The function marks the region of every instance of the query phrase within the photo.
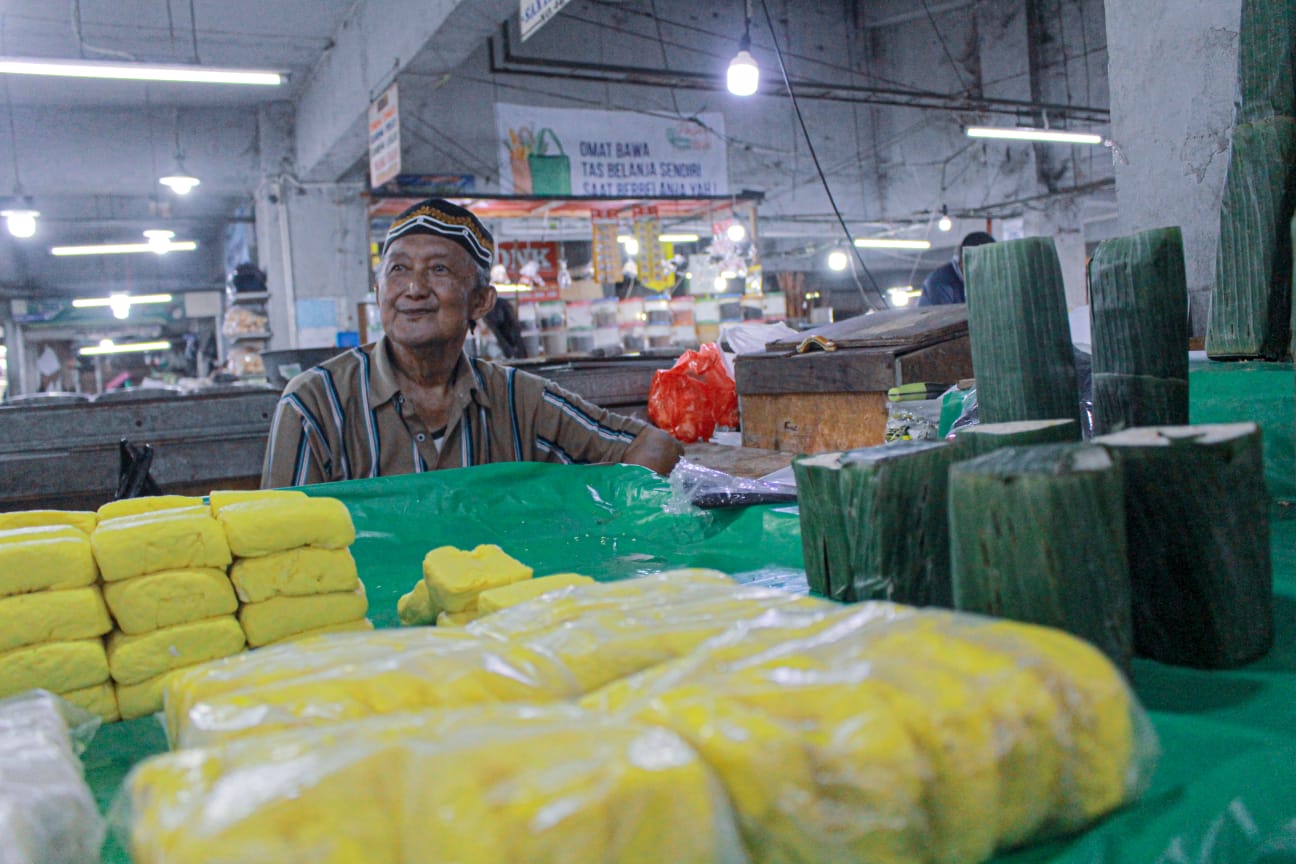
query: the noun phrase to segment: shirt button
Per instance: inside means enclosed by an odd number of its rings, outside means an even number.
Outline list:
[[[423,433],[418,433],[416,436],[416,440],[419,442],[424,442],[426,439],[426,435]]]

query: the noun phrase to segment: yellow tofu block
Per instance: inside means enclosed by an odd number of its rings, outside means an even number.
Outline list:
[[[115,722],[122,719],[118,706],[116,692],[111,680],[101,684],[59,694],[62,699],[100,717],[105,722]]]
[[[424,581],[420,578],[411,591],[401,597],[398,601],[397,609],[400,622],[405,626],[435,625],[440,610],[436,606]]]
[[[57,526],[66,526],[75,528],[86,534],[91,533],[97,524],[97,514],[92,511],[33,510],[0,513],[0,531],[26,527]]]
[[[117,701],[122,719],[129,720],[160,712],[163,708],[163,696],[166,679],[175,673],[168,672],[131,685],[115,684]]]
[[[103,639],[94,639],[47,643],[19,648],[0,654],[0,698],[39,688],[58,693],[73,691],[102,683],[108,679],[108,664],[105,656]]]
[[[113,625],[97,585],[81,588],[29,593],[0,599],[0,652],[24,646],[47,642],[78,640],[101,636],[109,632]]]
[[[256,647],[280,640],[297,633],[363,618],[368,610],[367,599],[362,586],[353,591],[302,597],[278,597],[257,603],[242,605],[238,617],[250,646]]]
[[[310,547],[303,547],[256,558],[242,558],[235,561],[230,571],[230,578],[241,602],[254,603],[282,596],[305,596],[354,590],[359,585],[358,570],[349,549],[334,550]]]
[[[124,499],[110,502],[101,506],[97,513],[99,521],[123,517],[133,516],[178,508],[186,508],[203,505],[202,499],[197,497],[176,495],[161,495]]]
[[[116,581],[140,575],[178,569],[226,568],[232,560],[229,547],[220,524],[203,509],[197,512],[161,513],[101,521],[90,540],[104,582]]]
[[[234,613],[238,607],[238,602],[229,579],[224,570],[209,568],[164,571],[104,584],[104,597],[120,630],[127,634],[136,635],[172,626]]]
[[[4,597],[51,589],[56,590],[92,586],[99,577],[89,538],[75,528],[59,526],[22,528],[0,533],[0,597]]]
[[[308,496],[304,500],[289,496],[260,499],[226,505],[219,512],[219,519],[225,530],[231,550],[238,557],[259,557],[304,546],[311,546],[327,549],[342,549],[354,542],[356,532],[349,512],[340,500],[329,498],[312,498]]]
[[[514,583],[504,587],[488,589],[479,594],[477,608],[481,614],[490,614],[541,596],[547,593],[576,585],[591,584],[595,581],[590,577],[572,573],[559,573]]]
[[[374,624],[367,618],[360,619],[316,628],[291,635],[271,643],[263,647],[268,647],[293,642],[298,642],[320,636],[324,636],[337,633],[348,633],[374,630]]]
[[[179,668],[231,655],[242,651],[245,641],[243,632],[234,616],[223,616],[136,635],[113,632],[107,640],[107,657],[113,679],[119,684],[134,684]]]
[[[426,847],[419,830],[438,832],[436,860],[520,864],[567,862],[586,864],[695,864],[744,861],[723,796],[697,756],[671,733],[579,713],[565,707],[500,707],[372,719],[325,729],[296,731],[209,749],[164,754],[139,764],[123,786],[130,808],[131,857],[139,864],[211,860],[212,849],[241,864],[297,861],[307,849],[313,864],[405,864]],[[250,806],[213,807],[216,800],[237,800]],[[292,770],[266,770],[272,763]]]
[[[531,578],[533,569],[507,555],[500,547],[492,544],[481,544],[469,552],[449,545],[429,551],[423,560],[422,571],[432,599],[440,611],[461,612],[468,608],[482,591],[500,587]]]
[[[450,628],[463,627],[480,617],[478,611],[474,610],[466,610],[461,612],[453,612],[443,611],[438,614],[435,622],[437,627]]]
[[[308,497],[303,492],[295,490],[213,490],[208,497],[210,509],[214,517],[227,505],[251,501],[273,499],[293,499],[302,500]]]

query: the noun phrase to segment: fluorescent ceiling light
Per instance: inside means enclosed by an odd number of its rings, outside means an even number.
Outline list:
[[[78,354],[82,356],[89,356],[167,350],[172,344],[166,340],[146,342],[119,344],[115,344],[110,340],[103,340],[96,346],[89,346],[79,349]]]
[[[494,285],[495,289],[500,293],[516,293],[529,292],[533,290],[533,286],[523,283],[503,283]]]
[[[2,57],[0,61],[0,74],[121,80],[266,86],[280,86],[285,79],[281,73],[267,70],[238,69],[175,64],[143,64],[124,62],[68,60],[48,60],[28,58]]]
[[[971,138],[1010,140],[1099,145],[1105,141],[1102,136],[1090,133],[1078,133],[1044,129],[1024,128],[968,127],[965,134]]]
[[[150,295],[125,296],[126,301],[132,305],[143,304],[168,303],[172,300],[172,294],[154,294]],[[112,302],[112,298],[79,298],[72,301],[73,308],[109,307]]]
[[[687,243],[696,242],[700,239],[698,234],[682,233],[676,234],[660,234],[659,241],[665,243]]]
[[[111,244],[76,246],[57,246],[50,249],[52,255],[61,257],[95,255],[145,253],[161,254],[177,251],[194,251],[197,247],[196,241],[165,241],[165,244],[156,242],[129,244]]]
[[[854,245],[859,248],[888,249],[926,250],[931,249],[931,242],[926,240],[909,240],[889,238],[855,238]]]

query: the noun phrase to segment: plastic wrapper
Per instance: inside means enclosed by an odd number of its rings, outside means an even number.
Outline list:
[[[798,611],[777,614],[716,637],[689,656],[615,683],[583,699],[582,705],[668,726],[694,745],[726,784],[754,860],[983,861],[997,851],[1079,829],[1140,794],[1150,776],[1157,749],[1151,727],[1117,669],[1091,645],[1059,631],[950,613],[923,612],[883,603],[866,603],[815,620]],[[866,812],[878,818],[840,818],[846,812]]]
[[[574,573],[558,573],[513,583],[509,585],[483,591],[478,597],[477,609],[481,615],[490,614],[501,610],[539,597],[545,594],[571,586],[593,584],[595,580],[590,577]]]
[[[937,399],[925,400],[895,401],[888,402],[888,418],[884,433],[884,443],[915,440],[935,440],[938,436],[942,399]]]
[[[668,513],[684,513],[695,507],[706,509],[773,503],[793,503],[797,500],[795,489],[786,485],[758,479],[740,478],[681,459],[669,475],[672,497],[665,507]]]
[[[168,679],[165,688],[166,727],[174,746],[189,748],[296,727],[321,725],[398,712],[510,702],[544,703],[573,698],[579,691],[569,672],[555,659],[518,644],[508,644],[455,630],[421,629],[332,634],[263,649],[179,672]]]
[[[349,512],[341,501],[331,498],[307,498],[303,500],[292,497],[273,496],[232,503],[220,508],[217,517],[226,534],[232,554],[241,557],[258,557],[305,546],[327,549],[342,549],[355,541],[355,529]]]
[[[257,603],[245,604],[239,610],[238,618],[250,646],[256,647],[274,642],[305,631],[363,619],[368,610],[368,602],[362,586],[352,591],[336,592],[299,597],[277,597]]]
[[[112,629],[112,623],[98,586],[57,591],[43,591],[0,598],[0,653],[19,647],[45,642],[75,640],[101,636]]]
[[[741,864],[746,860],[723,792],[695,752],[670,731],[585,714],[571,707],[497,706],[474,710],[399,715],[158,756],[139,765],[127,779],[112,813],[138,864],[182,864],[186,862],[403,864],[423,861],[614,864]]]
[[[19,528],[0,532],[0,598],[34,591],[78,588],[93,585],[99,576],[88,537],[77,529],[67,526]]]
[[[686,443],[710,439],[717,426],[736,428],[739,422],[736,388],[733,377],[726,367],[721,351],[715,343],[706,343],[697,350],[686,350],[671,369],[654,371],[648,398],[648,413],[650,421],[680,441]]]
[[[119,628],[126,634],[139,634],[213,617],[232,614],[238,609],[238,602],[228,577],[223,569],[206,568],[166,571],[138,576],[106,584],[103,589],[104,597]]]
[[[117,581],[144,574],[181,569],[226,568],[231,561],[230,549],[220,525],[204,508],[183,508],[173,511],[166,511],[102,520],[89,539],[104,582]]]
[[[780,609],[804,609],[810,614],[826,615],[838,607],[826,602],[759,587],[740,586],[713,570],[679,570],[631,580],[565,589],[480,619],[468,626],[469,630],[527,646],[559,660],[573,673],[582,692],[589,692],[612,681],[689,653],[708,639],[741,622],[759,618]]]
[[[77,756],[97,728],[99,719],[39,689],[0,702],[0,864],[94,864],[99,861],[99,850],[103,836],[103,825]]]
[[[367,631],[375,630],[373,623],[366,617],[361,619],[343,622],[338,624],[326,625],[286,636],[267,644],[275,645],[308,639],[319,636],[335,633],[341,633]]]

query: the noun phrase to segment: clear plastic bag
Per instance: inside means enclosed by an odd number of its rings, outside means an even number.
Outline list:
[[[933,440],[937,438],[942,400],[937,398],[932,400],[893,401],[888,403],[888,419],[884,434],[884,443],[914,440]]]
[[[615,683],[583,699],[584,706],[670,727],[695,746],[726,784],[753,860],[983,861],[998,851],[1080,829],[1141,794],[1150,778],[1158,747],[1149,722],[1117,669],[1091,645],[1059,631],[961,614],[921,611],[885,603],[865,603],[822,618],[801,610],[780,611],[733,628],[688,656]],[[844,812],[871,814],[870,818],[838,818]]]
[[[694,507],[708,509],[770,503],[792,503],[797,500],[794,488],[785,485],[757,479],[740,478],[681,459],[669,475],[672,497],[663,507],[668,513],[687,513]]]
[[[508,644],[458,631],[419,629],[329,634],[239,655],[177,672],[166,682],[164,698],[167,732],[174,746],[181,748],[204,746],[280,730],[341,722],[375,715],[434,708],[457,708],[487,703],[520,702],[544,703],[573,697],[579,692],[568,670],[555,659],[518,644]]]
[[[642,864],[743,864],[746,860],[725,796],[708,768],[689,746],[668,730],[585,713],[573,707],[496,706],[482,709],[394,716],[232,742],[223,746],[157,756],[135,767],[113,807],[113,823],[122,831],[137,864],[224,862],[280,864],[365,861],[369,864],[405,864],[435,859],[462,862]]]
[[[100,725],[99,719],[45,691],[37,689],[0,702],[0,864],[92,864],[97,861],[105,829],[90,790],[83,777],[78,755]]]

